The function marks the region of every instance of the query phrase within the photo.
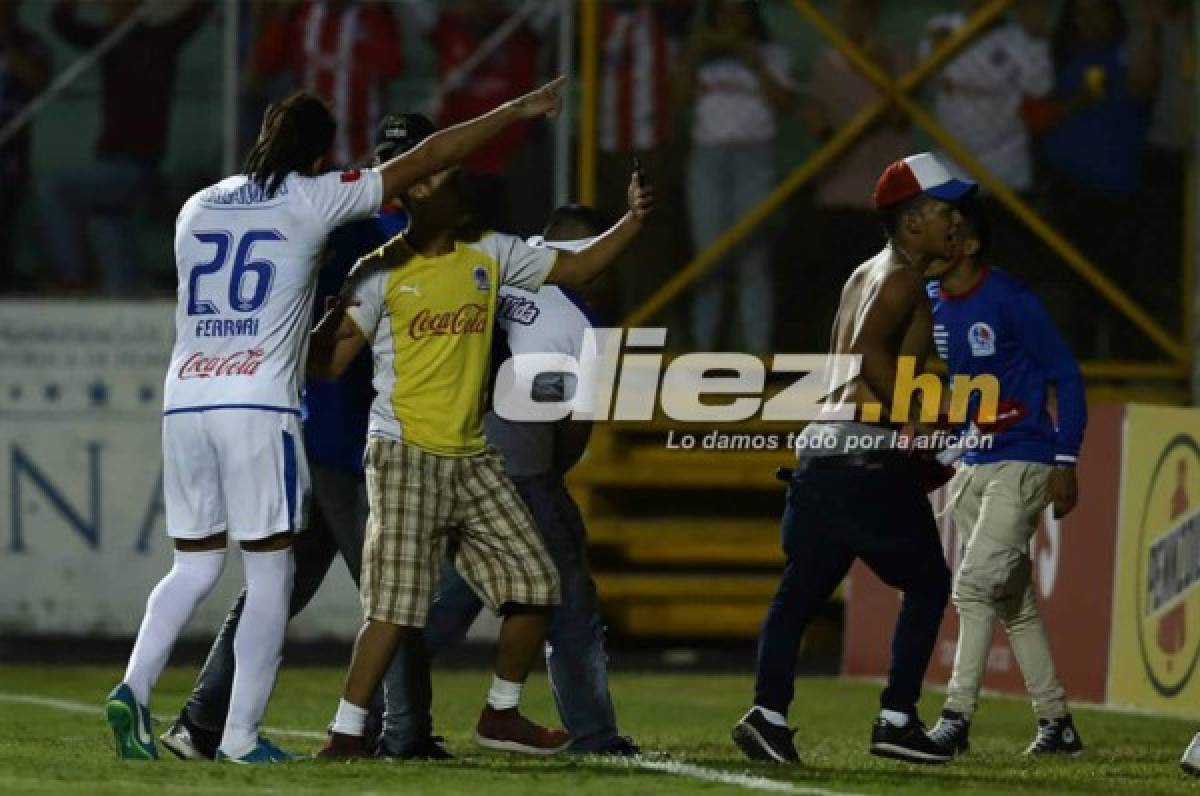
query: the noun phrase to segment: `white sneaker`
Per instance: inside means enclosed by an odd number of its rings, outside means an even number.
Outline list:
[[[1197,733],[1183,754],[1180,760],[1180,767],[1187,773],[1194,776],[1200,776],[1200,733]]]

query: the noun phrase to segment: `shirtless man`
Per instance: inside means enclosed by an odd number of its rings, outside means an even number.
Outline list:
[[[915,708],[950,589],[950,580],[933,515],[914,458],[893,448],[894,431],[917,416],[893,416],[892,407],[899,356],[913,356],[919,373],[930,345],[932,321],[922,277],[930,260],[949,257],[957,244],[961,217],[950,203],[975,192],[975,184],[954,179],[932,154],[919,154],[894,163],[885,170],[875,188],[873,200],[889,242],[880,253],[857,268],[844,285],[832,333],[830,354],[861,357],[859,375],[831,395],[830,414],[853,407],[853,418],[813,422],[804,430],[781,524],[786,564],[759,640],[754,705],[732,730],[733,740],[750,759],[793,764],[799,760],[786,716],[792,697],[798,650],[805,628],[832,595],[856,558],[861,558],[882,580],[905,595],[892,642],[892,662],[870,743],[871,754],[922,763],[946,763],[953,753],[927,738]]]

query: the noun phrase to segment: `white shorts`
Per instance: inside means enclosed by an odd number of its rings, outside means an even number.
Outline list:
[[[167,533],[174,539],[199,539],[226,531],[236,541],[256,541],[281,532],[302,530],[306,525],[310,482],[299,416],[290,413],[251,409],[212,409],[203,411],[175,411],[164,416],[162,440],[164,463],[163,477]]]

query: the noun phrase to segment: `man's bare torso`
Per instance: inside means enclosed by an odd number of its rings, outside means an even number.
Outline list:
[[[925,297],[921,274],[889,246],[854,270],[843,287],[831,335],[830,354],[846,354],[863,355],[865,346],[884,345],[887,355],[893,362],[902,356],[916,357],[915,373],[921,372],[930,346],[932,327],[931,311]],[[868,404],[891,405],[892,395],[877,396],[860,374],[832,393],[830,399],[833,404],[852,404],[860,408]],[[902,320],[881,340],[868,340],[864,334],[867,320],[877,302],[887,301],[894,307],[899,301]],[[893,422],[900,425],[906,418],[900,418]],[[868,414],[864,419],[875,422]]]

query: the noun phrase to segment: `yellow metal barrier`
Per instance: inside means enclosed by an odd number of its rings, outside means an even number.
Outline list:
[[[579,24],[581,71],[579,129],[578,186],[579,201],[586,205],[594,205],[596,200],[596,160],[597,136],[599,49],[599,0],[580,0],[580,15]]]
[[[1195,246],[1190,233],[1186,236],[1183,266],[1183,340],[1177,340],[1078,250],[992,174],[911,97],[910,93],[1009,9],[1012,0],[994,0],[974,14],[962,30],[936,48],[930,57],[896,82],[883,72],[818,11],[810,0],[792,0],[795,8],[883,94],[882,98],[863,110],[777,186],[774,191],[675,275],[622,322],[629,327],[644,324],[685,291],[695,280],[716,266],[733,247],[787,201],[789,197],[855,141],[894,103],[954,158],[1101,295],[1175,361],[1173,365],[1144,367],[1139,363],[1101,363],[1104,375],[1119,378],[1151,378],[1150,373],[1177,376],[1190,368],[1192,317],[1191,300]],[[1195,201],[1189,181],[1189,204]],[[583,0],[585,5],[594,5],[595,0]],[[581,134],[582,148],[589,148]],[[1099,376],[1094,366],[1089,375]]]
[[[944,149],[1087,282],[1172,358],[1181,361],[1188,357],[1188,346],[1175,339],[1139,305],[1131,299],[1093,264],[1070,242],[1044,221],[1022,200],[996,177],[951,135],[922,107],[904,92],[808,0],[792,0],[798,11],[869,80],[882,92],[886,93],[911,119],[924,129]]]
[[[682,293],[698,278],[710,270],[739,242],[786,202],[788,198],[848,148],[890,108],[891,102],[886,95],[861,111],[785,179],[763,200],[646,300],[642,305],[623,320],[624,326],[638,326],[651,319]],[[1007,10],[1012,0],[995,0],[980,10],[960,32],[938,46],[929,59],[905,75],[897,86],[906,91],[914,90],[975,37]]]

